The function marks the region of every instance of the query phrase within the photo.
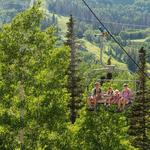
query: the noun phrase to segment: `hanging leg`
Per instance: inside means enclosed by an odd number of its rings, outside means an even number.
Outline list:
[[[116,103],[117,103],[118,107],[118,111],[121,111],[122,99],[121,97],[120,99],[118,99]]]
[[[126,100],[127,99],[123,98],[122,105],[122,110],[124,110],[126,104]]]

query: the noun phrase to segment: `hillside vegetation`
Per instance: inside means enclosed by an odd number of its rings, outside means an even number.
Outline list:
[[[149,48],[150,46],[149,42],[150,36],[149,28],[133,29],[131,27],[125,28],[109,25],[108,27],[120,43],[138,64],[141,70],[134,64],[113,39],[109,36],[102,38],[99,28],[99,24],[90,21],[84,21],[80,19],[90,20],[94,19],[82,2],[78,0],[47,0],[42,4],[39,0],[31,6],[30,1],[24,0],[10,0],[6,1],[2,0],[1,11],[0,9],[1,16],[0,20],[1,24],[0,31],[0,150],[81,150],[146,150],[150,149],[150,118],[149,114],[150,110],[150,92],[150,80],[143,75],[147,73],[146,66],[150,61],[148,57],[150,53]],[[104,17],[108,21],[115,21],[127,23],[140,23],[147,26],[149,20],[142,22],[141,11],[145,17],[149,12],[149,1],[139,0],[86,0],[96,12],[100,16]],[[111,64],[116,65],[118,70],[109,73],[104,66],[100,65],[100,49],[103,49],[103,60],[105,64]],[[128,91],[131,97],[126,105],[127,99],[123,95],[123,89],[127,88],[128,83]],[[115,92],[111,98],[106,91],[112,87]],[[103,104],[98,104],[97,95],[101,96],[99,101],[104,100]],[[91,99],[94,100],[94,110],[92,104]],[[94,90],[93,88],[101,85],[98,89]],[[119,89],[120,95],[116,94]],[[145,46],[144,50],[141,46]],[[107,59],[111,57],[111,61]]]

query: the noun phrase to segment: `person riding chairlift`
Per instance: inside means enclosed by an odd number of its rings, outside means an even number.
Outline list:
[[[95,86],[93,90],[93,96],[96,100],[97,103],[100,99],[101,101],[102,95],[101,85],[98,81],[97,83],[96,81]]]
[[[108,36],[108,32],[100,26],[99,25],[99,29],[101,32],[101,36],[103,37],[107,37]]]
[[[101,96],[100,97],[101,93],[100,84],[101,83],[97,82],[96,81],[94,89],[92,90],[92,94],[89,98],[88,100],[88,104],[90,108],[96,107],[97,102]]]
[[[113,101],[114,93],[113,88],[111,87],[109,87],[106,95],[109,97],[106,101],[106,105],[107,103],[109,107],[112,101]]]
[[[124,110],[125,105],[131,102],[132,93],[130,89],[129,89],[127,84],[122,85],[124,86],[124,88],[122,92],[122,97],[119,102],[119,108],[120,110]],[[122,104],[122,109],[121,107]]]
[[[89,108],[95,108],[96,106],[96,99],[92,96],[90,96],[88,100],[88,104]]]
[[[119,90],[117,88],[114,93],[113,99],[112,102],[113,104],[117,104],[118,105],[120,98],[121,100],[121,95]]]

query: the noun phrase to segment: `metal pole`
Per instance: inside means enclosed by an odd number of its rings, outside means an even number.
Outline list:
[[[101,43],[100,48],[100,65],[103,65],[103,58],[102,60],[103,56],[103,43]]]
[[[104,45],[104,41],[103,36],[101,41],[100,39],[100,65],[104,65],[103,60],[103,55]]]

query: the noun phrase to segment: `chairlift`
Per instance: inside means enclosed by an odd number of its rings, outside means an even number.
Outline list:
[[[113,87],[113,83],[121,84],[128,83],[133,83],[134,87],[132,90],[133,95],[131,99],[131,103],[132,103],[134,99],[138,89],[140,88],[138,88],[140,85],[140,81],[136,80],[117,80],[112,78],[113,73],[124,71],[128,71],[127,69],[123,68],[119,68],[115,65],[112,65],[111,62],[111,57],[109,57],[107,64],[104,64],[102,58],[103,60],[102,54],[103,56],[103,45],[100,51],[100,59],[101,65],[103,68],[94,69],[94,71],[105,71],[107,74],[107,76],[98,80],[97,81],[101,83],[106,83],[104,82],[108,83],[108,81],[111,85],[111,87]],[[107,94],[105,91],[103,94],[102,92],[102,96],[101,99],[97,101],[97,105],[99,103],[106,104],[107,99],[111,98],[107,95]],[[102,36],[106,34],[103,33],[106,32],[105,29],[104,29],[101,27],[99,27],[100,32],[101,30]],[[91,97],[89,96],[88,96],[88,97],[89,102]]]
[[[102,32],[101,33],[100,35],[103,37],[108,37],[109,34],[108,33],[105,29],[100,26],[99,27],[98,29]]]
[[[105,71],[107,73],[105,79],[100,82],[103,83],[107,80],[108,81],[110,81],[113,77],[113,73],[115,73],[123,71],[129,71],[125,68],[119,68],[115,65],[112,65],[111,62],[111,58],[110,56],[106,65],[103,63],[102,67],[103,65],[103,68],[93,69],[96,71]]]
[[[131,84],[131,82],[133,87],[129,87],[130,91],[131,89],[132,96],[130,97],[130,101],[125,105],[125,109],[129,108],[132,104],[134,101],[135,97],[138,92],[138,88],[140,87],[140,81],[138,80],[122,80],[112,79],[110,83],[109,81],[109,85],[111,86],[108,86],[113,88],[114,83],[118,83],[116,84],[120,83],[122,86],[124,83]],[[102,95],[101,100],[100,98],[97,102],[97,104],[102,104],[107,105],[107,101],[112,97],[108,95],[107,94],[106,92],[102,92]],[[100,79],[96,81],[100,82],[103,80]],[[117,90],[118,88],[121,93],[122,91],[122,89],[121,91],[118,87]],[[105,81],[107,80],[106,78]],[[88,98],[90,98],[89,96]],[[95,110],[94,108],[93,110]]]
[[[123,71],[127,71],[127,69],[118,68],[114,65],[104,65],[104,68],[94,69],[96,71],[106,71],[107,73],[111,73]]]

